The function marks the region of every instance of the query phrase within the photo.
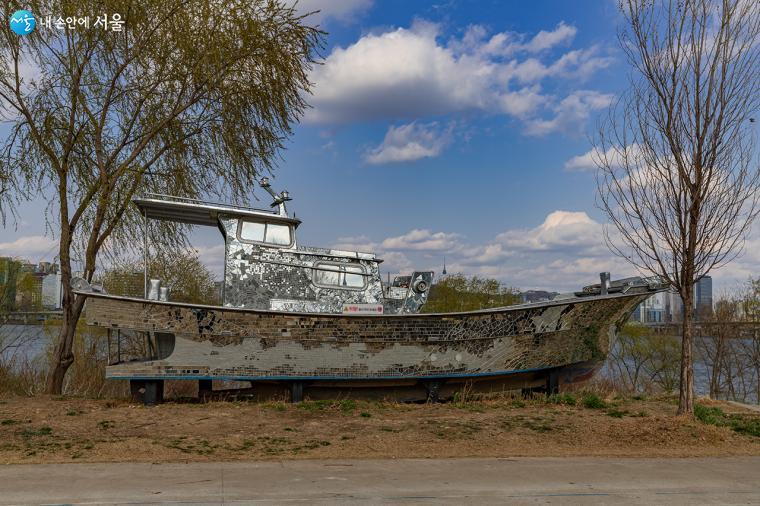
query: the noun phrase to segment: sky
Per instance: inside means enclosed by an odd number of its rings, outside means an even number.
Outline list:
[[[287,189],[295,199],[288,206],[304,222],[297,231],[299,244],[376,252],[383,260],[382,273],[432,269],[440,274],[445,259],[447,271],[496,278],[519,289],[573,290],[598,281],[598,272],[611,271],[613,279],[637,274],[629,264],[609,252],[603,240],[604,216],[595,204],[595,171],[590,159],[591,139],[599,118],[627,86],[628,66],[618,46],[617,29],[622,19],[613,0],[512,2],[456,0],[434,2],[382,0],[300,0],[302,12],[321,11],[307,18],[328,32],[323,61],[311,74],[314,87],[309,109],[287,144],[271,182],[276,190]],[[6,226],[0,237],[0,255],[21,255],[33,261],[54,260],[55,230],[45,230],[41,200],[21,207],[22,221]],[[743,255],[713,275],[717,292],[730,289],[757,272],[760,261],[760,227],[756,226]],[[217,274],[222,273],[223,247],[217,230],[198,230],[192,239],[203,261]],[[259,190],[257,206],[270,203]]]

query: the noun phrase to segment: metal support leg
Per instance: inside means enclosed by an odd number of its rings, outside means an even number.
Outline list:
[[[546,377],[546,395],[548,396],[560,393],[559,392],[559,373],[555,370],[551,370]]]
[[[423,384],[427,392],[427,401],[433,403],[439,402],[439,395],[442,381],[436,380],[432,380],[428,381],[424,381]]]
[[[130,380],[130,389],[133,401],[136,402],[141,402],[146,406],[153,406],[162,402],[163,402],[164,380]]]
[[[163,396],[164,384],[163,380],[153,380],[149,381],[146,381],[145,386],[144,405],[149,406],[153,406],[163,402]]]
[[[298,381],[294,381],[290,383],[291,397],[291,403],[297,403],[303,401],[303,382]]]
[[[131,397],[132,401],[138,403],[142,403],[144,398],[145,388],[145,381],[141,380],[129,380]]]
[[[204,400],[210,398],[213,391],[212,380],[207,379],[203,379],[198,381],[198,395],[199,399]]]

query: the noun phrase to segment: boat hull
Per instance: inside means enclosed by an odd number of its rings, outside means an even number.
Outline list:
[[[636,305],[652,293],[605,295],[463,313],[369,316],[296,313],[248,310],[143,300],[89,293],[85,315],[89,324],[114,329],[136,331],[155,338],[156,349],[151,358],[109,365],[106,372],[108,378],[137,380],[196,379],[255,381],[302,381],[344,385],[401,384],[422,380],[445,380],[451,382],[522,378],[538,381],[552,371],[560,373],[566,382],[589,377],[606,357],[611,339]]]

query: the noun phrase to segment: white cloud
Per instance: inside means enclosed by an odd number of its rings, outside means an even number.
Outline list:
[[[548,214],[542,223],[533,228],[508,230],[481,244],[467,244],[459,233],[435,232],[425,229],[414,229],[402,235],[374,241],[365,236],[339,239],[339,247],[351,250],[377,251],[381,258],[393,259],[393,263],[383,264],[383,269],[395,272],[429,269],[439,272],[445,255],[448,273],[460,272],[469,275],[479,275],[499,279],[511,286],[527,289],[533,288],[563,291],[576,290],[587,284],[596,282],[599,272],[609,270],[617,278],[635,274],[634,269],[607,250],[602,233],[603,225],[584,212],[556,210]],[[399,262],[395,255],[402,255]]]
[[[561,21],[553,31],[541,31],[532,38],[530,42],[526,44],[525,49],[531,52],[537,52],[546,50],[556,45],[571,41],[577,33],[577,29],[573,26],[570,26]]]
[[[335,19],[344,23],[353,21],[358,15],[367,10],[372,6],[373,0],[298,0],[296,6],[299,12],[304,13],[315,12],[307,18],[307,22],[315,24],[323,23],[329,19]]]
[[[436,122],[424,124],[413,122],[408,124],[397,126],[390,126],[383,141],[380,145],[366,153],[365,162],[372,164],[381,164],[411,161],[438,156],[450,142],[452,137],[453,125],[443,130]]]
[[[39,235],[21,237],[11,242],[0,243],[0,256],[9,256],[22,258],[33,262],[39,260],[43,255],[51,257],[57,255],[58,241],[55,239]],[[49,260],[50,258],[42,258],[42,260]]]
[[[573,157],[566,161],[564,165],[565,169],[575,171],[596,170],[595,158],[598,154],[593,148],[585,153]]]
[[[534,251],[557,250],[565,250],[570,247],[590,252],[594,250],[598,251],[598,246],[603,246],[603,225],[590,218],[585,212],[577,212],[558,210],[550,213],[541,225],[529,230],[520,229],[507,231],[498,235],[495,240],[513,250]]]
[[[611,168],[617,168],[621,167],[624,157],[628,157],[628,162],[633,166],[639,164],[641,153],[638,145],[633,144],[623,149],[620,147],[610,147],[603,153],[599,150],[593,148],[585,153],[573,157],[566,161],[564,165],[565,169],[573,171],[595,171],[597,168],[597,161],[604,161],[609,164]]]
[[[614,97],[610,94],[603,94],[595,91],[582,90],[572,93],[553,108],[555,113],[554,117],[550,119],[535,119],[527,122],[526,134],[539,136],[558,131],[572,133],[582,131],[592,111],[608,107]]]
[[[539,33],[527,42],[522,42],[523,36],[504,32],[488,37],[483,27],[472,27],[460,38],[443,43],[439,41],[439,26],[419,20],[412,27],[367,34],[348,47],[335,47],[322,65],[316,67],[310,77],[315,82],[314,95],[308,99],[314,107],[307,112],[305,122],[334,124],[383,119],[414,119],[438,115],[471,113],[502,114],[522,119],[537,118],[542,109],[555,101],[554,97],[542,94],[539,82],[548,77],[587,77],[596,70],[611,64],[611,58],[599,55],[597,47],[571,51],[547,63],[539,53],[553,46],[572,39],[576,29],[562,23],[553,31]],[[585,92],[578,106],[595,107],[594,92]],[[559,105],[563,111],[571,106],[563,100]],[[552,131],[557,129],[547,125],[543,130]],[[526,54],[534,55],[524,60]]]
[[[224,243],[211,246],[210,245],[194,247],[194,249],[199,259],[209,270],[217,280],[222,280],[224,273],[225,251]]]
[[[398,253],[404,254],[404,268],[400,272],[429,269],[439,272],[445,255],[448,273],[460,272],[468,275],[477,275],[499,279],[508,285],[523,289],[543,289],[561,291],[575,291],[588,284],[598,282],[598,273],[609,271],[615,279],[642,274],[625,260],[610,252],[605,243],[602,232],[605,225],[595,220],[585,212],[557,210],[548,214],[540,224],[533,228],[507,230],[482,244],[466,244],[461,236],[451,233],[415,229],[403,235],[375,242],[362,238],[370,250],[381,250],[383,258]],[[727,265],[712,272],[716,297],[724,289],[737,289],[749,276],[758,277],[760,261],[760,220],[754,226],[742,255]]]
[[[387,250],[395,249],[402,250],[447,251],[453,250],[459,247],[458,239],[460,236],[454,233],[436,232],[432,232],[427,229],[415,229],[403,235],[386,239],[381,243],[381,247]]]

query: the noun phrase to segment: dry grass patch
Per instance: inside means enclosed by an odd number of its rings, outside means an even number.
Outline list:
[[[477,400],[460,400],[445,404],[404,404],[360,400],[310,401],[298,404],[245,402],[169,403],[150,408],[121,401],[50,397],[10,398],[0,404],[0,463],[141,461],[152,462],[272,459],[515,456],[675,456],[760,455],[760,438],[749,431],[736,430],[736,420],[751,420],[743,426],[753,427],[752,415],[722,403],[709,404],[724,410],[717,424],[677,418],[672,400],[612,396],[594,399],[578,393],[528,399],[505,397]]]

